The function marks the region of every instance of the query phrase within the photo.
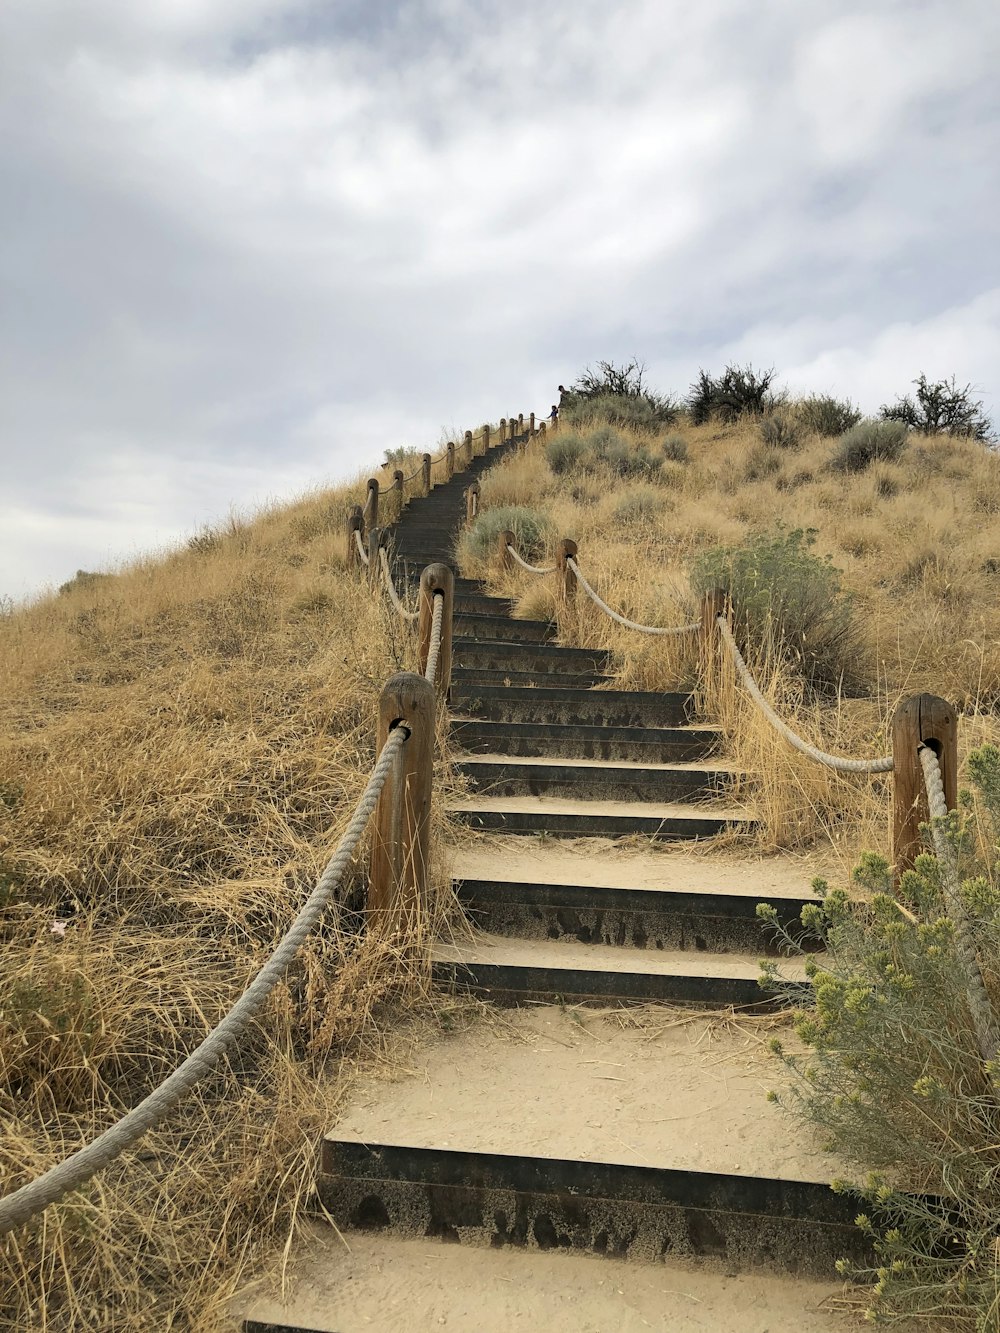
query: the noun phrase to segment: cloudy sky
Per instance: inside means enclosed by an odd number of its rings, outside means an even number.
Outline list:
[[[369,468],[389,444],[435,445],[444,431],[520,410],[547,411],[556,384],[599,359],[643,358],[656,387],[683,391],[697,371],[737,359],[775,366],[791,388],[833,391],[874,410],[921,372],[973,381],[993,418],[1000,419],[1000,263],[997,244],[1000,8],[994,0],[704,0],[504,0],[7,0],[0,8],[0,421],[0,593],[16,597],[183,537],[231,511]]]

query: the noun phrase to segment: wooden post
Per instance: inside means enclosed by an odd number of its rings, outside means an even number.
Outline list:
[[[507,434],[507,418],[501,418],[499,424],[499,438],[498,443],[504,443],[508,437]]]
[[[505,572],[514,569],[514,561],[508,546],[516,546],[516,535],[511,531],[504,531],[499,534],[498,545],[501,567]]]
[[[402,672],[389,678],[380,695],[377,745],[379,754],[396,726],[404,722],[410,733],[391,769],[375,809],[367,903],[369,924],[389,935],[409,925],[426,904],[430,808],[431,802],[436,711],[434,689],[420,675]]]
[[[728,615],[730,610],[730,601],[727,591],[718,588],[707,592],[703,596],[701,606],[700,652],[701,656],[702,688],[710,692],[715,687],[716,677],[715,673],[721,660],[719,653],[720,636],[717,621],[719,615]]]
[[[403,472],[398,469],[393,472],[393,482],[392,489],[398,498],[400,511],[402,509],[404,498],[404,490],[405,480]]]
[[[466,448],[468,458],[470,462],[475,457],[475,444],[473,434],[471,430],[466,430],[464,437],[464,441]]]
[[[352,570],[360,564],[360,557],[355,536],[356,532],[362,535],[364,528],[363,512],[361,505],[355,505],[350,512],[347,519],[346,534],[346,550],[345,555],[347,567]]]
[[[517,432],[519,436],[524,436],[524,420],[523,413],[519,413],[517,419]]]
[[[447,453],[446,472],[449,479],[454,476],[456,468],[455,465],[455,446],[454,442],[449,442],[446,447]]]
[[[528,429],[529,437],[533,438],[536,434],[535,413],[531,411],[529,418],[529,427]]]
[[[541,442],[544,444],[547,432],[547,426],[546,421],[542,420],[538,425],[537,434]]]
[[[369,478],[367,484],[367,495],[364,513],[366,520],[366,528],[370,529],[378,525],[378,515],[380,486],[377,478]]]
[[[429,494],[431,489],[431,475],[432,457],[430,453],[424,453],[422,456],[422,483],[423,493],[425,496]]]
[[[379,556],[379,552],[382,542],[382,529],[378,527],[371,527],[367,535],[367,551],[369,559],[368,570],[369,583],[372,589],[377,589],[381,580],[381,566]]]
[[[484,456],[489,452],[491,445],[491,429],[488,424],[483,426],[483,434]]]
[[[564,606],[568,606],[573,603],[576,591],[576,578],[568,562],[570,558],[576,559],[578,551],[577,543],[571,539],[562,539],[557,549],[557,561],[556,574],[558,595],[559,599]]]
[[[474,521],[478,514],[480,490],[478,481],[473,481],[469,487],[465,490],[466,504],[466,522],[468,526]]]
[[[454,573],[448,566],[442,563],[425,566],[421,576],[419,597],[418,656],[421,672],[426,670],[430,644],[434,602],[434,598],[439,594],[443,596],[442,634],[435,683],[437,694],[445,698],[449,692],[452,661],[453,618],[454,600]]]
[[[892,829],[892,857],[896,882],[924,849],[918,826],[929,819],[929,813],[923,771],[918,752],[923,743],[935,751],[941,766],[945,798],[949,810],[956,809],[958,768],[957,745],[957,711],[944,700],[931,694],[922,694],[903,701],[896,710],[892,720],[893,788]]]

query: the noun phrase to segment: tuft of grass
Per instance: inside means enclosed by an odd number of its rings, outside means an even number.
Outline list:
[[[795,450],[802,444],[802,430],[794,415],[786,412],[775,412],[761,419],[759,430],[762,443],[769,448],[783,450]]]
[[[906,445],[909,432],[906,423],[899,421],[883,421],[869,419],[860,422],[841,436],[836,449],[829,462],[830,468],[836,472],[857,473],[863,471],[876,462],[893,462],[899,459]]]
[[[849,400],[841,400],[829,395],[811,395],[794,403],[793,410],[804,432],[827,437],[833,437],[843,435],[861,420],[861,411]]]

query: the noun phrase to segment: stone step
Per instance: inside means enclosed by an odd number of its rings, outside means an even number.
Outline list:
[[[815,903],[814,895],[780,896],[768,892],[755,897],[727,891],[722,885],[714,892],[683,889],[666,881],[659,887],[606,884],[525,882],[504,878],[459,878],[454,881],[456,895],[474,925],[493,934],[530,939],[565,940],[627,948],[718,954],[733,953],[778,955],[776,933],[757,918],[757,901],[765,901],[775,907],[780,925],[794,934],[802,934],[800,914],[806,903]],[[497,865],[504,866],[503,857],[497,857]]]
[[[733,784],[736,773],[727,766],[707,766],[701,761],[694,763],[612,763],[595,759],[519,758],[486,754],[458,762],[457,767],[475,792],[498,797],[536,796],[566,796],[603,802],[614,801],[686,802],[717,796]]]
[[[715,1019],[663,1011],[624,1029],[608,1015],[544,1005],[512,1012],[504,1025],[475,1024],[466,1032],[429,1040],[406,1058],[410,1076],[391,1083],[373,1077],[354,1088],[341,1120],[323,1142],[317,1194],[339,1230],[387,1231],[488,1247],[577,1250],[657,1264],[681,1258],[711,1256],[730,1272],[760,1269],[832,1275],[837,1258],[869,1262],[869,1241],[854,1223],[857,1201],[834,1193],[826,1183],[844,1167],[820,1152],[815,1132],[783,1115],[763,1094],[783,1077],[762,1042]],[[578,1328],[597,1327],[580,1308]]]
[[[452,716],[450,730],[451,740],[468,753],[491,753],[529,757],[558,757],[647,762],[673,762],[706,758],[719,748],[721,737],[719,729],[707,726],[667,727],[627,727],[508,722],[499,722]]]
[[[603,650],[571,647],[548,643],[530,643],[506,641],[484,641],[456,636],[453,640],[453,660],[455,665],[470,669],[481,670],[563,674],[591,673],[600,675],[605,672],[610,654]]]
[[[452,671],[452,682],[468,692],[469,687],[485,687],[530,689],[550,686],[553,680],[558,679],[560,690],[588,691],[607,680],[605,676],[597,672],[561,672],[557,675],[550,670],[522,671],[511,669],[491,669],[467,667],[456,665]]]
[[[447,809],[454,818],[478,831],[517,834],[545,834],[558,837],[604,837],[617,838],[639,836],[657,840],[706,839],[726,831],[752,832],[754,824],[745,808],[730,805],[599,801],[542,796],[503,797],[472,795],[449,802]]]
[[[432,946],[433,976],[438,981],[505,1006],[550,1001],[562,1003],[663,1003],[720,1008],[728,1006],[762,1012],[784,1007],[790,1000],[767,993],[759,986],[759,952],[716,954],[700,950],[637,949],[571,939],[527,938],[478,933],[473,940]],[[787,959],[779,966],[800,1002],[809,992],[802,962]]]
[[[693,711],[691,695],[679,692],[650,692],[565,688],[565,683],[528,688],[505,687],[502,683],[476,682],[453,676],[451,698],[453,708],[465,715],[473,715],[483,720],[535,724],[639,727],[684,725]]]
[[[507,614],[495,615],[469,612],[462,606],[455,609],[453,633],[465,641],[506,641],[544,643],[553,637],[556,627],[548,621],[516,619]]]

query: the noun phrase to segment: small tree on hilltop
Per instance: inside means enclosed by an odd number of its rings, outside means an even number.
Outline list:
[[[948,433],[985,442],[991,437],[991,422],[984,412],[982,402],[971,398],[971,383],[959,390],[954,374],[950,380],[929,382],[926,375],[922,374],[913,382],[916,388],[915,399],[908,395],[898,398],[895,403],[881,406],[879,415],[885,420],[903,421],[909,428],[926,435]]]
[[[714,417],[725,422],[732,422],[745,414],[759,416],[771,411],[783,400],[785,395],[772,392],[771,387],[777,373],[773,367],[764,371],[756,371],[750,363],[745,366],[727,365],[721,375],[714,376],[701,369],[689,392],[688,406],[692,422],[696,425],[704,424]]]

